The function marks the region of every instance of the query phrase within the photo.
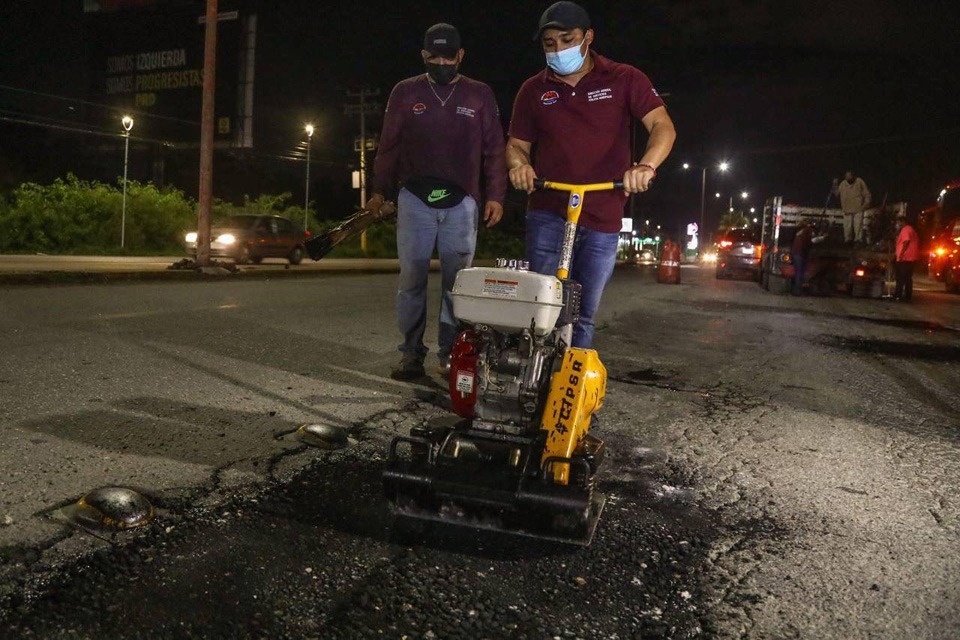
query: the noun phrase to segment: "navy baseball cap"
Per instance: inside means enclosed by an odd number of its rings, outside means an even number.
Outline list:
[[[439,23],[432,26],[427,30],[425,35],[423,49],[434,56],[439,56],[445,58],[454,58],[457,54],[461,47],[460,35],[457,29],[452,25],[445,23]]]
[[[565,31],[580,28],[585,31],[590,28],[590,18],[585,9],[576,3],[568,1],[561,1],[555,3],[546,9],[541,16],[538,30],[533,39],[538,41],[544,30],[553,28]]]

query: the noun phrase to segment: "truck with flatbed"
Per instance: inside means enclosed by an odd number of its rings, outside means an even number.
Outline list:
[[[763,210],[760,247],[760,283],[763,288],[773,293],[790,293],[795,272],[794,259],[791,253],[791,245],[801,222],[811,223],[815,230],[813,244],[805,268],[806,292],[821,295],[845,294],[855,297],[879,298],[884,296],[892,279],[894,258],[891,232],[893,222],[898,214],[906,211],[905,203],[888,204],[865,211],[864,227],[873,231],[866,244],[846,245],[843,236],[843,212],[839,209],[807,207],[784,203],[781,196],[767,199]]]

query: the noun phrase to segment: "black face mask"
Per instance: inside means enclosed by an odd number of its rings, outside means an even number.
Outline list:
[[[444,65],[427,62],[426,65],[427,73],[434,82],[441,85],[449,84],[458,74],[458,65],[454,64],[450,65]]]

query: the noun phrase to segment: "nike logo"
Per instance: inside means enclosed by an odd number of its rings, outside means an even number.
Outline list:
[[[428,195],[427,199],[428,203],[432,203],[436,202],[445,198],[449,195],[446,189],[435,189]]]

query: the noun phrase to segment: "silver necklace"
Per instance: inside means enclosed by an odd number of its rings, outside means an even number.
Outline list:
[[[457,87],[458,83],[454,82],[453,87],[450,93],[445,99],[441,99],[435,90],[433,86],[434,83],[429,80],[429,78],[426,78],[426,81],[429,87],[436,98],[440,103],[443,108],[453,95]]]

